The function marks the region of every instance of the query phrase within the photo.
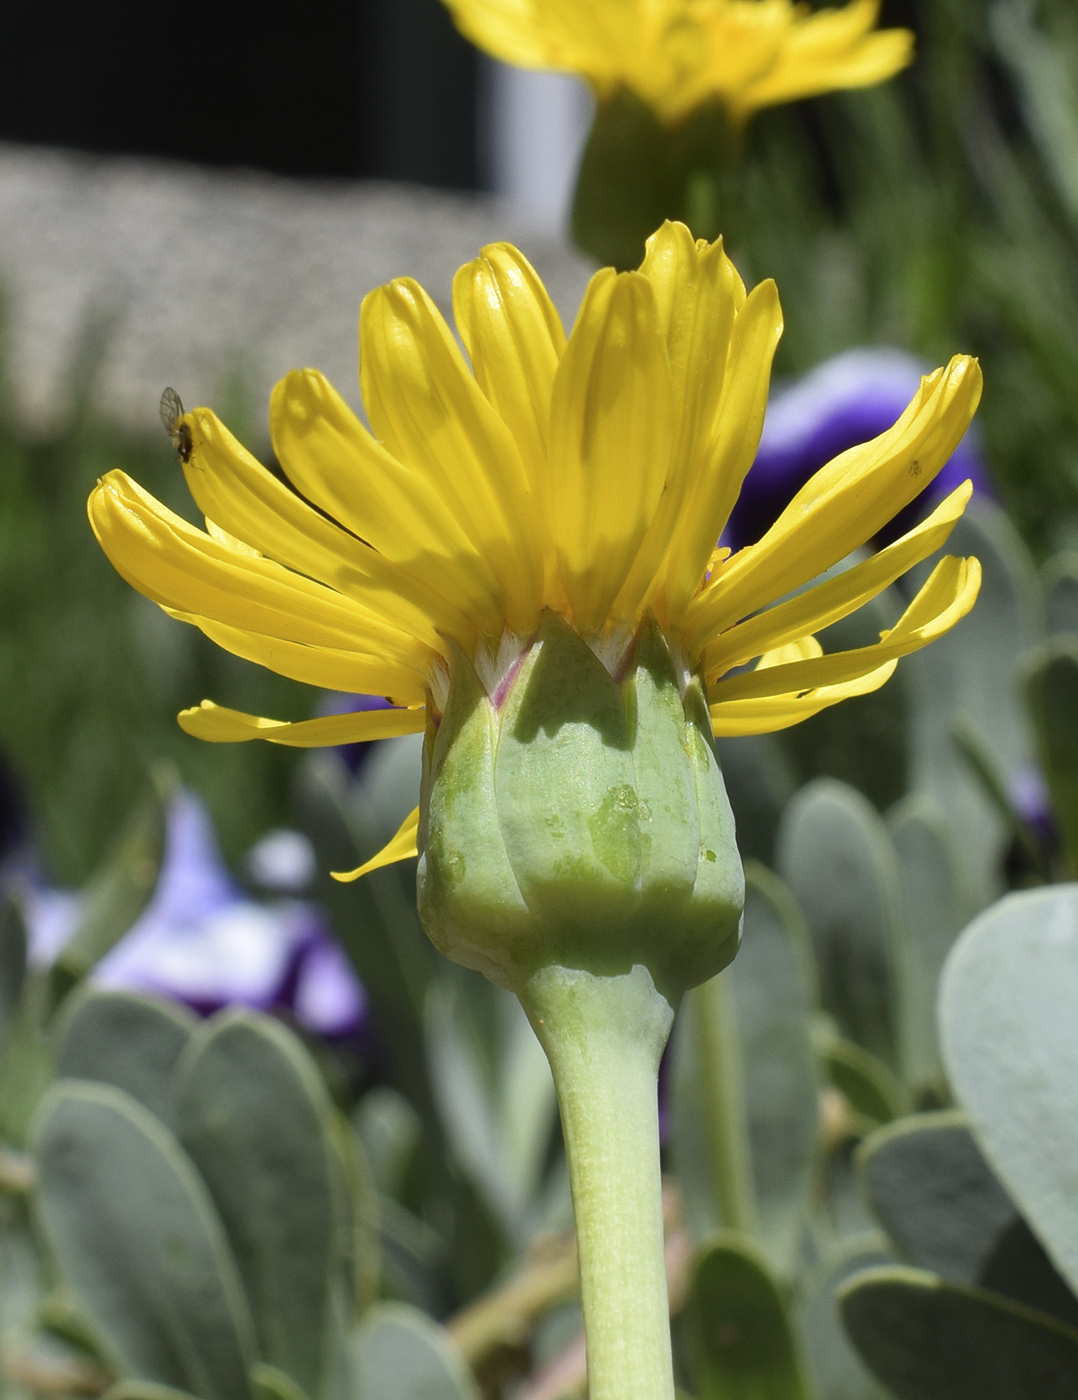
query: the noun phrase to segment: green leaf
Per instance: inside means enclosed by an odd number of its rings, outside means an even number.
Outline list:
[[[870,1374],[851,1343],[839,1316],[837,1291],[845,1279],[869,1267],[892,1261],[881,1236],[872,1232],[847,1237],[827,1252],[821,1263],[804,1277],[801,1285],[800,1330],[804,1343],[808,1370],[814,1383],[817,1394],[825,1400],[891,1400]]]
[[[88,987],[76,992],[65,1006],[60,1023],[57,1073],[63,1077],[111,1084],[127,1092],[163,1123],[170,1123],[172,1108],[172,1081],[177,1062],[198,1022],[196,1016],[175,1003],[127,992],[105,991]]]
[[[904,1258],[955,1283],[979,1286],[1078,1326],[1078,1302],[1053,1267],[1042,1248],[987,1165],[962,1112],[948,1111],[911,1116],[882,1129],[864,1142],[858,1152],[858,1172],[869,1203]]]
[[[1078,875],[1078,681],[1078,637],[1059,637],[1039,647],[1027,658],[1023,670],[1024,689],[1036,737],[1039,754],[1062,837],[1065,859],[1070,875]]]
[[[541,1183],[556,1115],[556,1097],[547,1059],[516,998],[486,982],[479,974],[446,970],[429,992],[425,1022],[430,1072],[446,1135],[460,1164],[471,1177],[509,1237],[525,1243],[527,1220]]]
[[[44,974],[30,971],[0,1054],[0,1137],[17,1148],[26,1144],[34,1114],[54,1075],[54,1046],[51,1038],[43,1028],[49,1003],[48,988]]]
[[[400,1093],[388,1086],[382,1085],[370,1089],[360,1100],[352,1118],[365,1151],[376,1189],[384,1195],[399,1197],[404,1189],[405,1180],[422,1140],[422,1124],[413,1107]]]
[[[28,966],[28,937],[18,900],[10,894],[0,897],[0,1139],[18,1148],[24,1146],[34,1113],[53,1076],[54,1052],[46,1027],[50,1009],[46,975]]]
[[[251,1382],[256,1400],[309,1400],[305,1392],[286,1372],[266,1363],[257,1363],[251,1370]]]
[[[1078,552],[1064,552],[1049,560],[1043,572],[1046,614],[1049,634],[1078,634]]]
[[[27,934],[19,906],[10,892],[0,903],[0,1039],[5,1035],[14,1018],[24,986],[27,968]]]
[[[906,1117],[866,1138],[857,1153],[858,1172],[869,1202],[901,1254],[912,1263],[961,1284],[977,1284],[986,1258],[997,1240],[1016,1215],[1014,1205],[987,1166],[968,1128],[968,1119],[958,1110]]]
[[[951,829],[943,812],[932,799],[922,794],[913,794],[887,812],[886,823],[899,864],[902,907],[910,954],[906,961],[908,977],[907,1072],[914,1086],[935,1082],[941,1073],[935,1014],[938,984],[944,962],[970,911]]]
[[[163,782],[133,814],[119,835],[104,864],[87,887],[83,916],[52,968],[53,1000],[58,1001],[100,961],[132,926],[145,909],[154,893],[164,853],[166,826],[166,794]]]
[[[723,1001],[735,1023],[741,1110],[750,1161],[756,1221],[753,1232],[780,1274],[790,1274],[805,1222],[818,1138],[818,1070],[810,1029],[815,990],[810,948],[801,915],[784,884],[763,866],[746,863],[746,901],[742,947],[730,968],[724,974],[733,993]],[[682,1006],[674,1033],[673,1134],[678,1176],[691,1229],[698,1240],[725,1222],[721,1220],[711,1171],[694,1003],[691,997]]]
[[[842,1318],[852,1339],[874,1374],[901,1400],[1051,1400],[1073,1400],[1078,1382],[1078,1331],[987,1292],[946,1283],[931,1273],[898,1267],[868,1270],[850,1279],[840,1293]]]
[[[117,1382],[106,1391],[102,1400],[191,1400],[191,1393],[175,1387],[150,1381],[128,1379]]]
[[[844,1096],[856,1115],[871,1125],[885,1124],[902,1115],[909,1107],[907,1096],[901,1084],[887,1067],[862,1047],[837,1037],[826,1036],[819,1049],[827,1078]]]
[[[1031,734],[1013,682],[1022,654],[1042,637],[1043,623],[1040,588],[1029,553],[1010,520],[999,507],[979,496],[971,503],[949,537],[948,553],[977,556],[982,566],[982,583],[975,609],[950,634],[902,661],[903,672],[910,689],[911,788],[934,798],[949,819],[956,836],[956,847],[976,906],[983,906],[999,891],[999,865],[1009,836],[1004,823],[986,800],[952,736],[956,715],[985,740],[1006,783],[1012,782],[1032,757]]]
[[[896,854],[881,820],[863,795],[838,780],[822,778],[803,787],[787,809],[779,835],[778,868],[805,915],[815,952],[823,1005],[849,1037],[895,1068],[901,1064],[908,976],[902,933],[899,877]]]
[[[790,892],[776,876],[759,865],[746,866],[746,902],[743,945],[730,970],[744,1079],[744,1090],[759,1239],[773,1267],[783,1274],[792,1273],[805,1225],[818,1147],[819,1121],[819,1075],[811,1031],[816,991],[811,949],[804,920]]]
[[[1078,1290],[1078,1221],[1074,1164],[1078,1159],[1078,1015],[1078,885],[1063,885],[1008,895],[969,925],[948,959],[940,992],[941,1035],[946,1066],[957,1095],[969,1114],[992,1168],[1072,1288]]]
[[[331,1133],[341,1170],[343,1219],[339,1233],[347,1293],[352,1298],[354,1316],[361,1316],[377,1294],[382,1271],[380,1240],[380,1213],[374,1176],[359,1132],[341,1112],[334,1111],[331,1118]]]
[[[341,1205],[336,1196],[341,1187],[331,1134],[331,1106],[312,1061],[295,1037],[272,1018],[234,1009],[218,1015],[197,1030],[177,1069],[174,1104],[177,1133],[204,1179],[221,1216],[245,1286],[264,1358],[290,1375],[313,1398],[321,1394],[330,1362],[332,1318],[331,1290],[340,1259]]]
[[[696,1259],[686,1315],[694,1392],[701,1400],[809,1400],[811,1393],[783,1297],[762,1256],[747,1239],[726,1231],[702,1249]]]
[[[0,1320],[6,1349],[30,1337],[42,1326],[41,1305],[45,1284],[42,1252],[24,1212],[3,1209],[3,1227],[0,1231]]]
[[[479,1400],[479,1393],[470,1371],[445,1331],[416,1309],[397,1303],[385,1303],[372,1307],[354,1335],[352,1347],[356,1376],[356,1393],[364,1400]]]
[[[253,1333],[238,1275],[220,1222],[205,1187],[174,1137],[130,1096],[111,1086],[60,1080],[47,1095],[36,1125],[35,1148],[39,1166],[38,1208],[47,1241],[74,1296],[75,1306],[93,1325],[108,1361],[122,1375],[187,1390],[205,1400],[249,1400],[247,1370],[253,1359]]]

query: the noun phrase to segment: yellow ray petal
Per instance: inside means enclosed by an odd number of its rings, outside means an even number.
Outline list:
[[[846,451],[815,474],[798,493],[759,542],[738,552],[694,600],[686,621],[693,632],[693,613],[698,608],[711,607],[711,630],[718,632],[825,571],[873,536],[932,480],[960,442],[979,400],[982,380],[977,361],[960,355],[945,368],[925,377],[914,399],[894,427],[867,444]]]
[[[534,514],[524,468],[514,439],[469,372],[457,343],[428,295],[411,279],[400,279],[369,293],[362,304],[360,325],[361,377],[365,405],[374,431],[396,457],[435,484],[469,539],[481,551],[499,582],[509,628],[523,633],[532,627],[542,605],[542,566],[532,528]]]
[[[471,360],[478,385],[514,435],[533,489],[545,474],[551,394],[555,373],[567,341],[560,317],[535,270],[518,250],[505,243],[486,246],[478,259],[459,268],[453,283],[454,313],[458,329]]]
[[[411,706],[422,704],[426,693],[426,680],[415,669],[391,665],[384,657],[292,642],[215,622],[199,615],[165,607],[169,615],[199,628],[207,637],[235,655],[302,683],[347,693],[383,695],[395,704]]]
[[[904,28],[870,32],[878,19],[879,0],[854,0],[840,9],[827,8],[804,16],[790,28],[776,64],[747,86],[737,107],[742,118],[762,107],[830,91],[873,85],[888,79],[912,62],[914,51],[914,35]]]
[[[302,748],[333,746],[391,738],[424,731],[426,717],[424,708],[367,710],[321,717],[299,722],[287,722],[264,718],[220,706],[204,699],[199,706],[182,711],[177,718],[181,728],[194,737],[211,742],[243,742],[259,739],[286,746]]]
[[[836,703],[877,690],[892,676],[898,660],[890,660],[859,677],[843,683],[821,687],[808,691],[758,698],[720,702],[710,707],[713,730],[716,737],[737,737],[777,731],[794,726]]]
[[[335,650],[383,654],[392,668],[415,669],[420,677],[431,652],[410,636],[385,622],[374,612],[320,584],[262,558],[236,550],[189,525],[116,470],[98,482],[87,506],[97,538],[118,572],[153,601],[180,612],[197,614],[227,625],[312,646],[327,646]]]
[[[437,592],[413,580],[407,573],[317,511],[260,465],[208,409],[196,409],[184,417],[191,439],[191,449],[183,470],[194,501],[208,518],[241,541],[288,568],[326,584],[374,611],[433,650],[440,646],[439,632],[468,636],[468,629],[447,603],[444,590]]]
[[[665,585],[667,568],[695,574],[686,595],[695,591],[702,573],[686,561],[674,541],[679,517],[693,513],[689,502],[698,488],[702,460],[706,459],[717,421],[727,369],[734,359],[730,348],[735,322],[746,302],[744,285],[720,243],[697,245],[684,224],[668,222],[649,239],[641,272],[650,279],[655,295],[659,330],[666,343],[671,370],[676,435],[663,494],[613,611],[620,616],[636,616]]]
[[[374,870],[418,855],[417,839],[419,820],[419,809],[415,808],[405,819],[395,835],[374,857],[350,872],[331,872],[333,879],[342,882],[351,882]]]
[[[581,4],[579,0],[549,0],[540,8],[530,0],[445,0],[460,30],[481,48],[508,63],[526,67],[562,69],[582,73],[594,81],[599,75],[616,73],[626,62],[639,31],[635,9],[597,4]]]
[[[695,593],[757,451],[765,415],[772,362],[784,326],[776,286],[770,279],[754,288],[734,324],[722,394],[711,435],[702,453],[703,461],[691,494],[683,503],[681,514],[670,540],[666,582],[667,606],[672,618],[680,618]]]
[[[809,634],[773,647],[760,656],[755,669],[761,670],[795,661],[823,656],[823,648],[815,636]]]
[[[524,465],[533,504],[532,528],[544,568],[544,599],[548,604],[559,600],[551,533],[547,463],[551,394],[556,368],[565,346],[565,333],[557,312],[533,268],[518,250],[505,243],[484,247],[480,257],[460,268],[453,283],[454,312],[457,326],[472,363],[477,383],[514,437]]]
[[[679,443],[675,457],[694,461],[696,439],[710,435],[722,393],[734,320],[745,304],[747,294],[741,278],[724,251],[721,239],[711,244],[697,244],[685,224],[668,221],[647,240],[645,257],[640,270],[649,279],[655,292],[658,326],[666,341],[671,369]]]
[[[980,586],[981,572],[978,560],[947,556],[938,565],[893,629],[883,634],[879,644],[742,673],[709,687],[708,696],[710,704],[802,692],[858,679],[885,662],[918,649],[945,633],[971,609]]]
[[[611,607],[641,546],[664,486],[671,449],[673,402],[666,350],[657,326],[655,299],[649,280],[639,273],[615,274],[607,268],[591,280],[555,379],[551,411],[550,480],[552,526],[561,578],[579,631],[585,635],[599,633],[610,620]]]
[[[275,453],[286,476],[304,497],[432,591],[441,591],[457,617],[468,619],[473,633],[463,636],[450,632],[463,647],[471,647],[475,631],[495,627],[502,614],[499,585],[484,557],[469,538],[431,481],[396,460],[366,429],[332,385],[317,370],[306,369],[289,372],[275,387],[270,402],[270,429]]]
[[[925,521],[876,555],[837,576],[734,626],[703,648],[703,670],[711,678],[752,658],[765,648],[774,647],[808,632],[815,633],[844,617],[871,600],[912,567],[942,547],[973,493],[969,480],[952,492]],[[689,635],[686,644],[691,653],[702,646],[708,623],[706,608],[694,621],[697,631]]]
[[[796,14],[789,0],[725,0],[721,4],[696,7],[675,0],[674,14],[654,44],[654,54],[640,62],[632,83],[667,123],[678,120],[708,97],[718,94],[733,110],[754,82],[776,65],[789,38]]]

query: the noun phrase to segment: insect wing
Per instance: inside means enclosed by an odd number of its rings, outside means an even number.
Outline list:
[[[159,409],[162,424],[170,437],[175,442],[177,436],[178,424],[185,411],[182,401],[176,390],[171,387],[166,387],[162,392]]]
[[[185,464],[189,461],[192,451],[192,441],[189,426],[181,422],[185,411],[180,395],[172,387],[166,387],[161,396],[159,408],[161,420],[181,460]]]

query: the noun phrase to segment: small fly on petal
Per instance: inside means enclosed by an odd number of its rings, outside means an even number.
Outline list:
[[[185,465],[189,462],[193,448],[189,425],[181,421],[185,413],[184,405],[177,391],[171,387],[166,387],[162,393],[159,406],[161,421],[181,461]]]

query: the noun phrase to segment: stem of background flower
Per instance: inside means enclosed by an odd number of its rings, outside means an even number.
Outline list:
[[[664,1247],[657,1105],[657,1068],[672,1025],[673,1011],[642,965],[621,976],[601,976],[551,965],[530,977],[519,996],[551,1063],[559,1101],[573,1194],[587,1350],[589,1400],[674,1400]]]
[[[742,1070],[729,969],[687,993],[695,1043],[694,1048],[712,1185],[721,1226],[752,1235],[755,1223],[755,1202],[742,1089]]]

